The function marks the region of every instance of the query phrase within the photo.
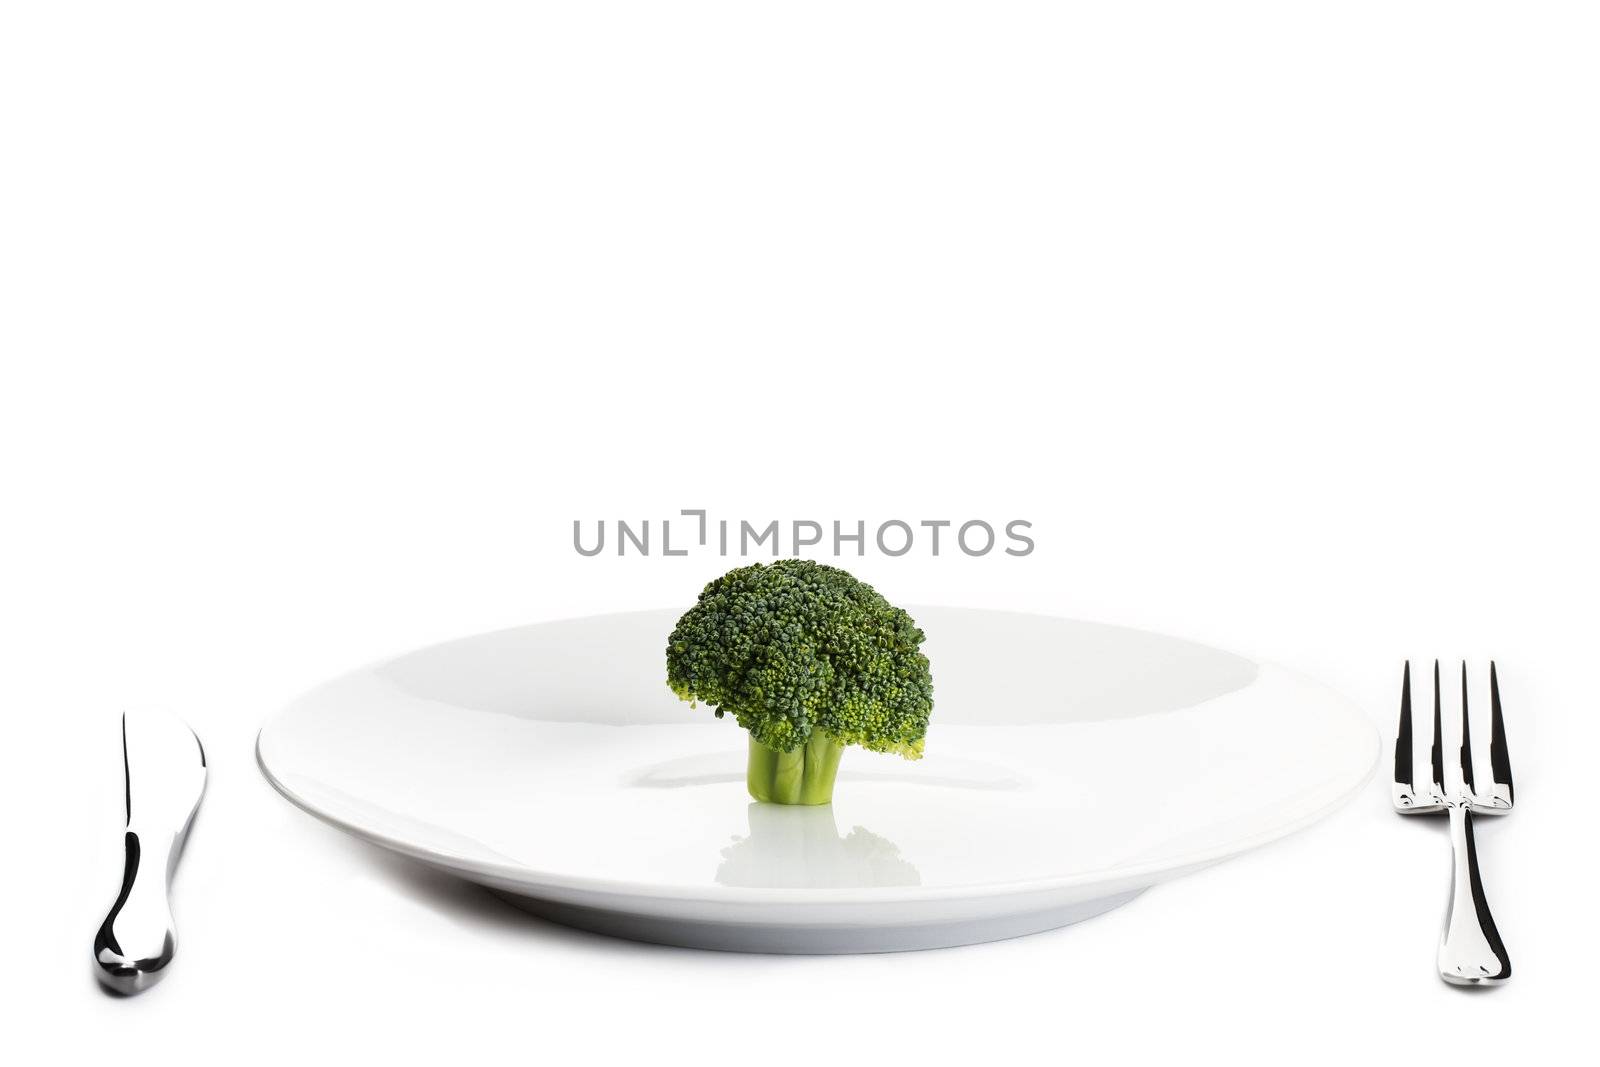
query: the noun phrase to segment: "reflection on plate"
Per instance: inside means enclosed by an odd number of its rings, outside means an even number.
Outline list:
[[[677,611],[602,616],[522,627],[429,648],[347,675],[298,699],[263,728],[257,751],[266,777],[295,804],[352,833],[493,888],[540,915],[619,936],[724,949],[795,952],[875,951],[968,943],[1048,929],[1107,910],[1147,887],[1284,835],[1332,811],[1368,778],[1378,750],[1372,725],[1328,689],[1269,665],[1165,636],[1041,616],[925,606],[909,609],[927,633],[937,701],[924,761],[847,751],[831,808],[784,809],[751,804],[744,790],[745,733],[679,701],[664,686],[663,648]]]
[[[896,844],[857,825],[846,835],[839,834],[832,806],[786,806],[752,802],[748,807],[749,834],[725,848],[715,878],[719,884],[738,887],[827,889],[919,886],[921,877],[915,866],[903,859]]]

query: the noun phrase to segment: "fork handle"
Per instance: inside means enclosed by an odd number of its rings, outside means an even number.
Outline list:
[[[1448,983],[1459,985],[1488,985],[1503,982],[1511,976],[1511,964],[1486,900],[1477,859],[1471,807],[1467,802],[1456,802],[1448,807],[1453,853],[1453,873],[1451,897],[1445,929],[1438,948],[1437,961],[1441,978]]]

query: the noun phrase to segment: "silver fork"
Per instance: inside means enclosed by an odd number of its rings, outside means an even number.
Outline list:
[[[1487,902],[1478,866],[1473,824],[1474,814],[1500,815],[1512,811],[1514,795],[1495,664],[1490,664],[1490,683],[1492,717],[1490,751],[1492,785],[1486,793],[1477,791],[1471,753],[1466,664],[1462,663],[1461,684],[1462,712],[1459,758],[1460,789],[1447,792],[1444,777],[1440,676],[1438,660],[1433,667],[1434,692],[1430,757],[1431,780],[1423,791],[1416,790],[1413,770],[1410,665],[1407,660],[1404,674],[1392,793],[1394,808],[1403,815],[1448,812],[1453,850],[1452,890],[1445,928],[1438,947],[1437,962],[1441,978],[1448,983],[1467,986],[1494,985],[1508,980],[1512,967]]]

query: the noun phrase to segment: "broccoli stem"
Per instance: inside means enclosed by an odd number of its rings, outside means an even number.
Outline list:
[[[806,744],[786,753],[768,747],[750,737],[747,770],[747,784],[750,795],[758,801],[798,805],[819,805],[831,803],[837,769],[845,746],[817,729]]]

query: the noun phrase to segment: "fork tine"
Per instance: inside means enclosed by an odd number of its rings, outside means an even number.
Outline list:
[[[1461,743],[1459,751],[1460,772],[1465,794],[1470,799],[1475,792],[1475,780],[1471,750],[1467,663],[1463,660],[1461,668]]]
[[[1430,756],[1433,792],[1435,801],[1442,804],[1446,795],[1444,785],[1440,670],[1439,661],[1435,659],[1433,673],[1433,735]]]
[[[1407,659],[1404,669],[1399,722],[1394,753],[1394,794],[1396,807],[1407,806],[1414,802],[1414,779],[1410,663]]]
[[[1500,794],[1499,786],[1504,788],[1504,800],[1508,806],[1514,801],[1514,789],[1504,728],[1495,662],[1491,661],[1490,682],[1492,715],[1490,756],[1493,782],[1497,788],[1495,793]]]

